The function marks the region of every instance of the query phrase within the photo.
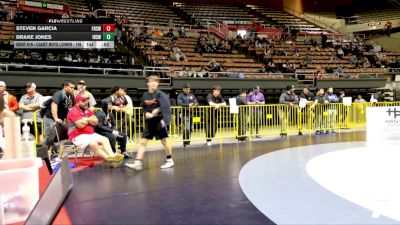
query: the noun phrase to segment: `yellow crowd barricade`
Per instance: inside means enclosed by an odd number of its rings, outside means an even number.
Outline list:
[[[400,102],[384,102],[374,103],[367,102],[363,103],[353,103],[348,107],[340,103],[318,104],[313,108],[309,103],[306,107],[301,108],[297,105],[272,104],[258,105],[249,105],[239,106],[237,113],[232,113],[229,106],[217,108],[209,106],[189,107],[171,107],[171,123],[168,128],[171,143],[179,143],[194,141],[204,141],[208,140],[219,141],[230,138],[253,138],[257,136],[273,135],[277,135],[281,133],[289,134],[296,134],[299,132],[311,132],[319,130],[328,131],[365,126],[366,120],[366,107],[400,106]],[[124,109],[112,112],[116,120],[116,129],[129,136],[128,151],[133,151],[133,146],[139,144],[145,124],[145,120],[143,112],[140,107],[125,107]],[[36,121],[36,111],[34,115],[34,125],[36,141],[40,143],[41,130],[43,133],[43,124]],[[42,126],[42,129],[39,129],[38,125]]]

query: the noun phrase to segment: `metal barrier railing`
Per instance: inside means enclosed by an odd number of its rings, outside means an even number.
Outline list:
[[[256,105],[239,106],[239,111],[235,114],[230,112],[229,106],[221,107],[217,109],[209,106],[191,107],[172,107],[172,121],[168,128],[170,136],[169,140],[173,143],[179,143],[193,141],[217,140],[221,143],[224,139],[235,138],[252,138],[257,135],[277,135],[281,133],[292,134],[290,133],[320,131],[327,130],[327,131],[348,128],[354,128],[366,125],[366,107],[400,106],[400,102],[384,102],[374,103],[366,102],[364,103],[354,103],[350,106],[346,106],[340,103],[322,104],[318,104],[314,107],[308,105],[304,108],[280,104]],[[132,151],[134,146],[140,142],[142,132],[145,125],[145,121],[141,107],[134,107],[132,108],[126,108],[117,112],[112,112],[116,119],[116,128],[121,132],[125,133],[129,137],[128,150]],[[39,137],[37,121],[34,119],[36,137]]]

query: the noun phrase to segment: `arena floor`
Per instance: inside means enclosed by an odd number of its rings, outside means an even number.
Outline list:
[[[258,177],[261,171],[255,172],[253,176],[244,176],[249,167],[257,157],[273,152],[284,149],[302,146],[309,146],[292,151],[294,155],[288,154],[288,160],[300,159],[304,160],[314,154],[305,148],[320,144],[343,142],[352,142],[365,141],[365,132],[355,132],[341,133],[319,136],[294,136],[266,141],[216,145],[208,148],[204,146],[194,147],[190,150],[174,149],[175,168],[160,171],[159,167],[164,159],[163,153],[159,151],[151,151],[146,155],[144,171],[137,172],[123,167],[114,170],[101,165],[74,173],[75,187],[65,203],[74,224],[221,224],[271,224],[291,221],[297,215],[303,213],[304,209],[292,207],[293,203],[287,198],[283,198],[279,205],[282,212],[279,216],[273,210],[269,212],[262,209],[254,199],[254,193],[249,193],[245,179]],[[268,181],[271,177],[265,177],[258,182],[268,187],[261,194],[280,196],[285,187],[276,193],[267,186],[269,181],[273,187],[274,180]],[[304,198],[302,204],[306,206],[310,202],[307,196],[312,196],[311,190],[304,189],[302,193]],[[267,166],[278,171],[284,164],[276,162]],[[276,205],[272,198],[268,207]],[[308,222],[313,224],[314,217],[310,217]],[[275,176],[276,182],[282,179]],[[274,222],[270,218],[277,219]]]

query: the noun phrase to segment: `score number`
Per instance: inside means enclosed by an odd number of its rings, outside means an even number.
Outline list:
[[[114,41],[115,31],[114,24],[103,24],[102,29],[103,27],[102,33],[103,31],[102,36],[102,41]]]
[[[116,31],[114,29],[114,24],[103,24],[102,29],[103,27],[102,32],[112,32]]]

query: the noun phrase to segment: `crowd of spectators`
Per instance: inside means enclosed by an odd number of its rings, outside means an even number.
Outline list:
[[[219,40],[215,37],[211,38],[210,34],[206,36],[202,34],[201,33],[199,38],[198,38],[195,51],[199,53],[200,55],[204,53],[230,53],[232,52],[232,48],[228,41],[224,40]]]

